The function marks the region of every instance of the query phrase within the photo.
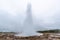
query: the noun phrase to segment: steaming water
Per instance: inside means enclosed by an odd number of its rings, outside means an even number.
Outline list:
[[[24,27],[22,33],[15,35],[18,36],[36,36],[34,35],[38,36],[43,35],[41,33],[37,33],[35,29],[34,31],[34,26],[30,25],[32,26],[27,26],[29,25],[25,26]]]
[[[31,36],[36,35],[40,35],[40,34],[35,32],[33,29],[29,29],[30,27],[29,28],[25,28],[23,32],[19,34],[15,35],[18,36]]]
[[[34,28],[36,27],[32,25],[25,25],[20,29],[22,29],[21,33],[16,34],[16,36],[39,36],[43,34],[40,33],[35,32],[38,31]]]
[[[44,34],[37,33],[29,35],[28,36],[25,32],[25,34],[23,33],[21,34],[17,34],[14,36],[20,36],[24,37],[31,36],[39,36]]]

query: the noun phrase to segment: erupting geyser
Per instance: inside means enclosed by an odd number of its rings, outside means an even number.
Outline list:
[[[24,22],[23,27],[23,32],[20,34],[17,35],[21,36],[29,36],[38,35],[38,33],[36,33],[35,29],[34,31],[34,27],[32,19],[32,14],[31,3],[28,3],[27,7],[27,11],[26,14],[27,12],[27,17]]]

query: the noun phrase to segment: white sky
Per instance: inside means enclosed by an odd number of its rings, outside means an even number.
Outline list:
[[[52,18],[52,15],[53,17],[55,13],[60,10],[60,5],[59,7],[60,3],[59,4],[60,0],[30,0],[30,1],[28,0],[0,0],[0,8],[1,10],[5,10],[6,11],[14,16],[18,15],[17,12],[19,12],[22,16],[22,14],[25,15],[22,13],[26,11],[27,3],[31,1],[31,2],[32,6],[32,10],[33,14],[36,19],[42,19],[45,23],[49,23],[52,22],[53,23],[54,22]]]
[[[56,7],[58,7],[59,4],[58,3],[59,2],[59,0],[31,0],[32,7],[34,14],[36,13],[37,15],[41,16],[42,15],[42,16],[49,16],[50,14],[52,14],[51,12],[53,11],[53,13],[56,11]],[[12,13],[14,16],[15,14],[18,10],[19,12],[24,11],[26,9],[26,6],[28,2],[28,0],[0,0],[0,9],[2,9],[8,11],[9,13]],[[58,4],[58,5],[57,4]],[[49,12],[50,12],[50,13]],[[38,14],[37,14],[38,13]],[[39,15],[40,14],[40,15]]]

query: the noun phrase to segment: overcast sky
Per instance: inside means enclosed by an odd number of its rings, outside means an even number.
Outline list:
[[[60,13],[60,0],[0,0],[0,11],[2,10],[2,12],[7,12],[8,15],[9,15],[10,18],[13,20],[15,19],[17,19],[16,21],[19,22],[19,20],[18,19],[20,18],[17,18],[18,15],[21,18],[22,17],[22,21],[24,19],[24,16],[26,15],[25,12],[26,12],[27,4],[28,4],[28,2],[31,2],[31,5],[32,5],[32,14],[34,19],[37,21],[37,24],[40,24],[42,19],[42,24],[44,24],[45,25],[46,24],[47,25],[47,24],[52,24],[55,23],[54,19],[53,19],[54,17],[53,16],[57,14],[59,15],[58,13]],[[3,13],[2,15],[5,15],[5,13]],[[0,17],[0,18],[3,18],[3,17]],[[1,12],[0,13],[1,14]],[[14,19],[13,19],[14,18]],[[4,19],[5,20],[5,19]],[[18,20],[18,21],[17,20]],[[39,23],[38,23],[39,22]]]

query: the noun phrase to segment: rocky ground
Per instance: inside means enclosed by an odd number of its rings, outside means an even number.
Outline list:
[[[38,36],[31,36],[27,37],[15,36],[12,34],[8,34],[10,33],[6,34],[0,34],[0,40],[60,40],[60,35],[50,34],[46,34]]]

